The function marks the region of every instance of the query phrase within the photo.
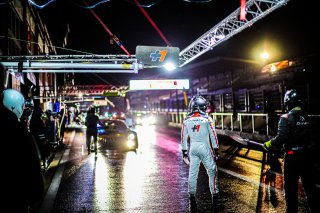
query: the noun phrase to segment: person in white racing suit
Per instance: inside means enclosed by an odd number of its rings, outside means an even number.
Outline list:
[[[218,185],[218,174],[216,162],[218,159],[219,145],[213,121],[211,117],[206,115],[206,111],[208,103],[202,96],[197,95],[190,100],[189,107],[190,114],[184,120],[181,131],[181,143],[184,162],[187,164],[190,159],[189,178],[189,198],[191,211],[197,208],[195,197],[197,189],[197,182],[200,163],[202,162],[207,171],[209,179],[209,185],[212,196],[212,205],[224,203],[225,199],[220,196]],[[190,140],[190,149],[188,155],[188,144],[187,146],[188,136]]]

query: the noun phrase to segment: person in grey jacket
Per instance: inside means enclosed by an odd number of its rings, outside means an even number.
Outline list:
[[[212,197],[212,204],[220,204],[226,200],[220,196],[218,184],[218,172],[216,162],[218,159],[219,145],[213,121],[211,117],[206,115],[207,101],[201,96],[197,95],[190,100],[189,107],[190,113],[183,122],[181,133],[181,141],[183,157],[185,162],[190,158],[189,179],[189,198],[191,211],[197,208],[195,197],[197,189],[197,181],[200,164],[202,162],[206,169],[209,177],[209,186]],[[189,136],[190,142],[190,148],[189,153],[187,142]]]

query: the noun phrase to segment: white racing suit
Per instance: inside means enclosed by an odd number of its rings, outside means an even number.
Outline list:
[[[204,114],[200,114],[199,112],[195,112],[190,114],[186,118],[183,123],[181,133],[181,140],[182,150],[188,150],[187,139],[190,138],[190,146],[189,155],[190,159],[189,178],[189,194],[195,195],[197,188],[197,181],[200,164],[201,160],[206,169],[209,177],[209,185],[211,194],[216,194],[219,192],[218,185],[218,180],[217,167],[214,158],[215,152],[214,154],[213,149],[219,149],[218,141],[214,126],[213,121],[211,117]],[[209,145],[211,140],[211,146]]]

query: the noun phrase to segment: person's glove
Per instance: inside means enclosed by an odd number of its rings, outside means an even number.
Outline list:
[[[190,161],[189,160],[188,151],[186,150],[182,150],[183,158],[184,163],[187,165],[189,165]]]
[[[270,151],[271,147],[272,147],[271,140],[268,141],[263,144],[263,149],[266,151]]]
[[[214,149],[214,160],[215,162],[218,161],[219,157],[219,149]]]

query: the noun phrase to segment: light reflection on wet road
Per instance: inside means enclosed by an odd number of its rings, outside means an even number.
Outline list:
[[[85,134],[76,133],[70,150],[69,160],[65,165],[61,183],[51,212],[188,212],[188,167],[184,165],[181,158],[180,137],[180,130],[158,127],[156,131],[154,126],[136,126],[139,140],[139,149],[135,152],[120,153],[113,151],[99,149],[98,155],[82,153],[82,147],[85,143]],[[225,206],[214,212],[283,212],[283,201],[282,188],[276,189],[277,201],[276,205],[269,200],[270,187],[260,183],[260,179],[265,180],[262,164],[263,156],[262,152],[236,146],[232,142],[221,138],[221,155],[219,176],[221,192],[228,198]],[[210,202],[210,195],[207,175],[201,165],[198,183],[197,199],[200,212],[212,212]],[[274,188],[282,186],[282,178],[275,183]]]

